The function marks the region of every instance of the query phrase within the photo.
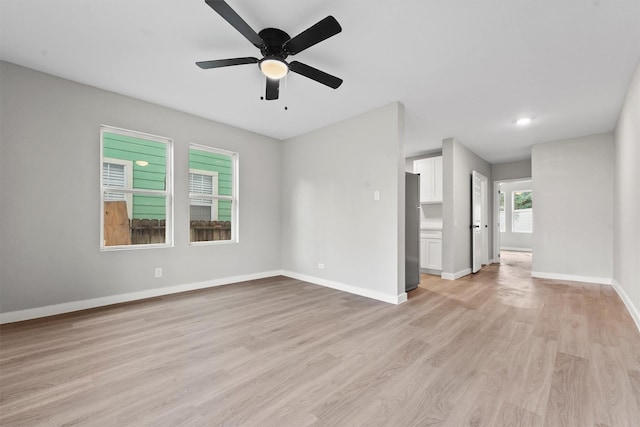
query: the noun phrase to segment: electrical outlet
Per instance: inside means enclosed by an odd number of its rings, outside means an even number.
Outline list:
[[[318,269],[324,269],[325,267],[324,263],[318,263]]]
[[[161,267],[157,267],[156,269],[155,267],[155,278],[161,278],[163,275],[163,269]]]
[[[374,197],[374,201],[379,201],[380,199],[380,190],[375,190],[373,196]]]

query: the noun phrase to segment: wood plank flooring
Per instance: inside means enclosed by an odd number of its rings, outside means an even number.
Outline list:
[[[8,325],[0,327],[0,426],[7,426],[310,426],[608,426],[640,426],[640,335],[618,296],[606,286],[530,278],[530,253],[506,253],[502,264],[485,267],[478,273],[453,282],[427,275],[405,304],[394,306],[284,277],[271,278]]]

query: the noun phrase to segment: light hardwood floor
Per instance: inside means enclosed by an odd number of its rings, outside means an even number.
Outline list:
[[[214,425],[281,426],[609,426],[640,426],[640,335],[622,303],[610,287],[529,278],[529,254],[507,253],[502,265],[490,265],[477,274],[452,282],[427,275],[405,304],[395,306],[282,277],[270,278],[0,327],[0,426],[49,426],[72,425],[101,426],[210,426]]]

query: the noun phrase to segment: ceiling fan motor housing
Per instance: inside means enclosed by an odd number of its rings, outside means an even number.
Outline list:
[[[266,58],[270,57],[273,58],[278,58],[284,60],[288,55],[283,46],[286,42],[290,40],[290,36],[285,32],[279,29],[273,28],[266,28],[258,33],[264,42],[264,45],[260,48],[262,55]]]

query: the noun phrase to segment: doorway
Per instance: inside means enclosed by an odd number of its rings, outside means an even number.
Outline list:
[[[533,227],[533,202],[532,179],[519,179],[498,181],[494,182],[494,239],[493,258],[494,262],[501,262],[504,251],[527,253],[530,260],[532,253]]]

